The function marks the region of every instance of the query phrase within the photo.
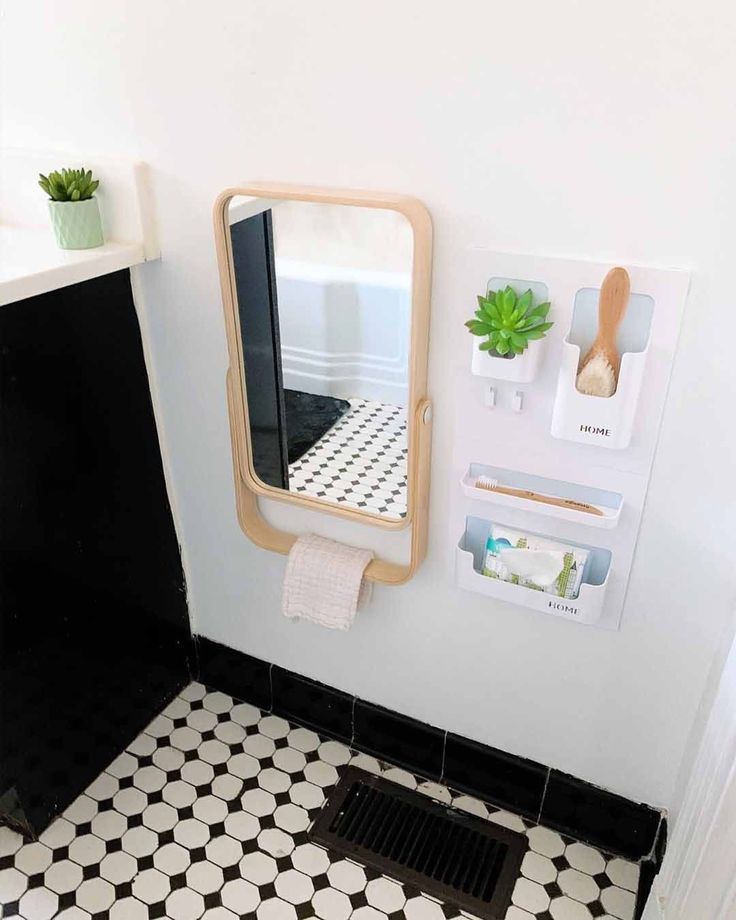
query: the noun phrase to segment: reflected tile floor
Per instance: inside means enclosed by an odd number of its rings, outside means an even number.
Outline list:
[[[36,841],[23,845],[19,834],[0,827],[0,917],[27,920],[148,920],[155,917],[171,920],[307,920],[445,920],[465,916],[458,909],[307,842],[307,830],[344,765],[351,762],[496,823],[527,834],[529,845],[505,920],[632,920],[639,869],[635,864],[605,854],[531,822],[379,762],[275,716],[194,682],[190,684]]]
[[[289,490],[397,519],[407,516],[406,484],[407,454],[406,409],[378,402],[351,399],[349,411],[309,450],[289,467]]]

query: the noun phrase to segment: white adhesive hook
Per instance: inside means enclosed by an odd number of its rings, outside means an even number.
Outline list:
[[[488,386],[485,391],[485,405],[490,408],[492,408],[495,406],[496,398],[495,390],[493,386]]]
[[[518,390],[514,393],[513,402],[513,409],[517,412],[521,412],[523,407],[523,392]]]

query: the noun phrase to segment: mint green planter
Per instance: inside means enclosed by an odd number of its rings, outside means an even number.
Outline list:
[[[49,209],[52,224],[58,245],[61,249],[76,250],[89,249],[103,245],[104,241],[98,203],[96,197],[80,201],[48,201]]]

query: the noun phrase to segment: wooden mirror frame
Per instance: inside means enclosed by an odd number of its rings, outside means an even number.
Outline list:
[[[256,182],[247,186],[228,188],[219,195],[214,206],[214,227],[229,357],[227,388],[238,518],[241,527],[247,536],[262,548],[288,554],[297,536],[271,526],[262,516],[258,506],[258,495],[393,531],[412,527],[410,562],[405,565],[375,559],[366,570],[366,577],[389,584],[400,584],[412,577],[426,553],[431,435],[431,404],[426,395],[431,278],[432,234],[431,218],[423,204],[414,198],[393,194],[353,190],[341,190]],[[377,513],[349,508],[267,485],[258,478],[253,467],[240,325],[229,226],[228,209],[231,199],[238,196],[269,200],[287,200],[344,205],[397,211],[407,217],[413,232],[411,327],[409,362],[409,396],[407,410],[407,516],[399,521],[387,520]]]

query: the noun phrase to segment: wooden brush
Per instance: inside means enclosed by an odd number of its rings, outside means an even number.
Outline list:
[[[604,516],[604,512],[594,505],[569,499],[537,493],[533,491],[514,488],[500,485],[498,480],[489,477],[481,476],[475,480],[474,487],[507,495],[587,513],[599,516]]]
[[[630,294],[630,280],[627,271],[621,267],[615,267],[608,272],[601,287],[599,299],[599,319],[598,332],[595,340],[580,364],[576,381],[577,390],[587,395],[602,397],[611,397],[616,391],[620,366],[620,357],[617,347],[617,336],[619,327],[627,308]]]

